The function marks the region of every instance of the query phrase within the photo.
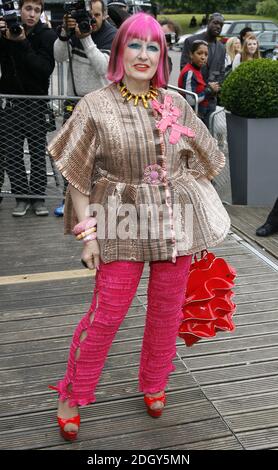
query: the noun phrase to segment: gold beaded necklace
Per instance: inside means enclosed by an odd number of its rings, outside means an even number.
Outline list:
[[[158,93],[156,89],[154,89],[151,85],[148,92],[144,94],[134,94],[129,91],[126,86],[123,82],[119,82],[119,89],[121,94],[125,100],[126,101],[134,100],[134,106],[137,106],[140,100],[142,101],[144,107],[147,108],[149,107],[148,101],[152,99],[156,99],[158,95]]]

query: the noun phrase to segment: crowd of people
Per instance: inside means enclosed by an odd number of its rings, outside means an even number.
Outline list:
[[[0,152],[1,174],[3,180],[4,167],[10,180],[12,193],[16,194],[16,206],[13,212],[14,216],[25,216],[31,201],[36,216],[49,215],[43,197],[37,198],[45,194],[47,184],[45,152],[47,128],[46,123],[47,104],[45,101],[28,99],[24,100],[7,98],[1,100],[0,114],[1,118],[1,148]],[[0,18],[0,62],[1,68],[0,93],[10,95],[48,95],[49,81],[55,66],[53,47],[56,37],[55,32],[39,20],[43,9],[43,0],[32,1],[20,0],[21,20],[25,27],[19,27],[18,34],[13,34],[7,26],[4,17]],[[24,139],[27,139],[30,154],[31,172],[29,181],[27,175],[23,155]],[[32,199],[25,196],[32,194]]]
[[[44,12],[44,0],[20,0],[19,4],[22,24],[20,34],[12,34],[6,24],[4,18],[0,18],[0,62],[1,66],[0,93],[10,95],[47,95],[51,76],[56,62],[69,61],[67,84],[67,96],[83,96],[108,84],[107,71],[112,43],[118,28],[130,16],[126,0],[90,0],[90,15],[92,19],[86,31],[80,31],[78,22],[69,13],[65,14],[61,25],[55,32]],[[0,156],[0,184],[2,188],[5,169],[10,181],[12,193],[16,195],[16,206],[12,212],[13,216],[24,216],[31,205],[36,215],[44,216],[49,214],[44,198],[47,185],[45,151],[49,117],[49,108],[46,100],[2,99],[0,110],[3,138]],[[217,40],[224,23],[224,17],[219,12],[203,18],[203,23],[207,25],[206,31],[191,36],[185,40],[180,63],[181,70],[178,82],[179,87],[198,94],[198,114],[208,128],[210,115],[215,111],[222,81],[242,62],[260,57],[258,41],[251,28],[244,28],[238,37],[230,37],[225,46]],[[165,35],[168,51],[175,43],[180,33],[179,27],[172,21],[165,19],[159,22]],[[64,113],[63,124],[71,116],[77,101],[66,100],[64,104]],[[24,140],[27,139],[30,157],[30,178],[27,177],[24,159]],[[55,210],[55,215],[62,216],[64,212],[64,199]],[[186,95],[189,104],[194,106],[194,101],[191,95]],[[168,63],[171,74],[173,66],[170,55],[168,55]],[[190,25],[196,25],[196,18],[192,17]],[[67,188],[67,182],[64,178],[64,196]]]
[[[217,245],[225,239],[230,227],[229,217],[211,181],[225,165],[225,157],[210,134],[208,127],[209,116],[215,110],[218,94],[225,76],[226,49],[217,39],[224,22],[223,16],[217,12],[208,17],[207,32],[188,38],[185,42],[181,60],[180,87],[196,91],[199,103],[199,117],[192,109],[193,102],[188,102],[178,93],[167,89],[171,64],[168,53],[177,30],[171,21],[159,23],[152,15],[143,13],[128,15],[125,0],[114,1],[115,9],[109,21],[104,0],[91,0],[90,21],[82,25],[66,13],[57,34],[40,20],[44,7],[43,0],[20,0],[21,18],[25,26],[16,35],[11,32],[4,20],[0,20],[0,58],[1,68],[0,93],[8,95],[47,95],[50,77],[56,61],[69,61],[67,94],[82,97],[78,103],[66,103],[63,125],[48,147],[49,153],[64,177],[66,192],[65,209],[60,207],[60,214],[64,214],[65,229],[83,243],[81,258],[87,268],[96,270],[96,283],[90,308],[78,325],[73,336],[65,376],[53,388],[59,393],[57,419],[62,436],[69,441],[76,439],[80,426],[79,407],[95,402],[95,393],[111,344],[131,305],[146,262],[150,264],[147,313],[139,368],[139,389],[144,395],[144,402],[150,417],[160,417],[166,405],[166,388],[176,352],[176,341],[192,255]],[[18,98],[8,97],[1,105],[5,133],[9,135],[1,149],[1,158],[11,182],[11,189],[18,199],[12,215],[18,217],[25,215],[32,201],[35,214],[39,216],[49,215],[43,198],[46,188],[45,151],[46,140],[45,105],[30,98],[32,113],[26,117],[26,108]],[[233,43],[231,63],[253,59],[256,53],[253,36],[248,35],[241,49]],[[32,172],[27,180],[23,156],[24,138],[28,141]],[[277,201],[260,235],[270,234],[271,223],[277,224]],[[43,142],[43,149],[36,146],[36,140]]]
[[[217,102],[218,95],[221,90],[221,85],[230,72],[235,69],[243,62],[260,58],[259,44],[256,36],[250,27],[246,27],[241,30],[239,36],[229,38],[225,46],[217,39],[222,29],[224,22],[224,17],[219,13],[214,13],[208,18],[206,31],[199,34],[193,35],[186,39],[184,43],[181,59],[181,71],[178,84],[180,88],[196,93],[198,97],[198,115],[209,128],[209,117],[215,111]],[[278,233],[278,199],[277,199],[265,223],[256,230],[256,236],[266,237]],[[193,108],[195,105],[195,100],[188,94],[186,98]]]
[[[175,369],[173,362],[176,352],[176,341],[192,254],[203,249],[217,245],[226,237],[230,224],[229,217],[211,181],[223,168],[226,160],[207,128],[179,93],[165,89],[169,76],[168,50],[162,28],[150,14],[138,13],[126,19],[118,30],[112,45],[108,71],[109,85],[82,98],[65,124],[50,144],[49,151],[57,166],[69,183],[66,201],[65,222],[68,231],[84,242],[82,259],[89,269],[96,268],[96,283],[91,306],[76,328],[70,349],[68,364],[65,376],[53,388],[59,395],[57,418],[62,436],[68,440],[76,439],[80,426],[79,407],[96,402],[95,392],[112,342],[128,311],[137,289],[145,264],[149,262],[148,302],[139,369],[139,389],[143,394],[148,414],[155,418],[160,417],[166,405],[166,388],[170,372]]]

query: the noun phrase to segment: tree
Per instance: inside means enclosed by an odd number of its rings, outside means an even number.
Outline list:
[[[188,6],[193,10],[197,12],[201,12],[205,14],[209,14],[217,11],[221,13],[222,12],[227,11],[228,8],[232,8],[238,5],[239,1],[240,0],[189,0],[188,2]]]
[[[156,0],[161,6],[161,7],[185,13],[198,13],[209,14],[217,11],[221,13],[230,12],[241,14],[256,14],[256,5],[258,2],[258,0]],[[278,0],[266,0],[266,2],[271,1],[277,2]],[[264,1],[259,3],[265,3]]]
[[[258,15],[278,17],[278,1],[276,0],[265,0],[256,4],[256,11]]]
[[[259,0],[242,0],[244,1],[239,1],[237,6],[236,11],[239,14],[256,14],[256,5],[258,1]]]
[[[161,7],[173,10],[183,9],[186,10],[186,5],[183,4],[186,3],[182,0],[158,0],[157,3],[158,3],[162,6]]]

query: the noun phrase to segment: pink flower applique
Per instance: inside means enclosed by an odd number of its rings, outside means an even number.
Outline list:
[[[153,164],[146,167],[144,173],[144,182],[149,184],[156,185],[160,184],[165,182],[166,173],[161,166],[157,164]]]
[[[176,144],[179,140],[182,134],[191,137],[195,137],[195,132],[188,127],[180,125],[177,121],[181,114],[181,110],[173,105],[173,98],[169,95],[165,95],[164,103],[160,103],[154,99],[151,103],[153,108],[162,115],[162,119],[156,124],[156,127],[161,130],[164,134],[168,127],[171,127],[171,131],[169,141],[172,144]]]

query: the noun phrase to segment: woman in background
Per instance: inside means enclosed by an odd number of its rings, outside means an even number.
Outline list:
[[[241,53],[236,54],[232,64],[232,70],[233,70],[241,64],[239,63],[241,63],[245,61],[252,60],[260,58],[259,45],[258,41],[255,35],[249,34],[245,41],[244,41]]]
[[[225,71],[227,71],[232,67],[232,63],[236,55],[241,53],[241,43],[239,38],[237,37],[230,37],[226,43],[226,48],[225,67]]]

